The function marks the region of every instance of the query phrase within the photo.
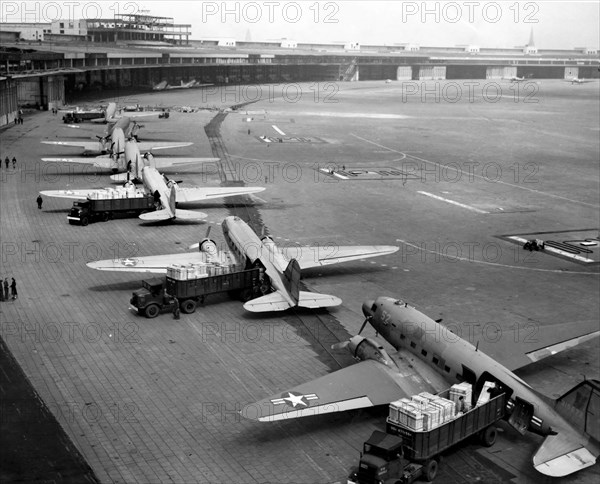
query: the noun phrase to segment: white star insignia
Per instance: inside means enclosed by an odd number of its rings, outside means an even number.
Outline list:
[[[121,261],[122,265],[127,266],[134,266],[138,263],[137,259],[134,259],[128,258],[126,259],[122,259]]]
[[[308,394],[304,395],[296,392],[286,392],[288,396],[283,396],[283,393],[281,398],[273,399],[271,401],[273,405],[279,405],[284,403],[295,408],[299,405],[303,406],[308,407],[309,405],[308,401],[318,399],[318,396],[315,394]]]

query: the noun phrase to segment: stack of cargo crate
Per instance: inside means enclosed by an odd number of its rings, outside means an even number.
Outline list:
[[[457,384],[451,386],[449,393],[449,397],[455,404],[457,412],[465,412],[470,410],[472,406],[472,384],[465,382]]]
[[[427,392],[423,392],[410,398],[412,399],[405,398],[391,403],[389,409],[389,416],[388,420],[394,423],[402,425],[412,430],[419,431],[428,431],[454,418],[456,414],[455,409],[455,404],[449,400]]]
[[[232,254],[228,252],[222,252],[218,262],[197,262],[184,265],[177,264],[173,264],[167,267],[167,276],[177,280],[190,280],[208,277],[223,275],[241,271],[244,268],[238,264]]]

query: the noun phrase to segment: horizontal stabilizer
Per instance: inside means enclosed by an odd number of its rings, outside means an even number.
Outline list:
[[[178,219],[179,220],[202,220],[206,218],[208,214],[201,212],[188,210],[184,210],[176,209],[174,217],[169,210],[162,209],[164,210],[158,210],[153,212],[143,213],[139,216],[140,219],[145,221],[154,222],[172,220]]]
[[[292,300],[285,297],[283,293],[279,292],[275,292],[252,300],[244,304],[244,309],[253,312],[259,312],[282,311],[294,307]],[[322,294],[303,291],[299,291],[299,298],[297,306],[305,308],[320,308],[340,305],[342,300],[333,296]]]
[[[136,175],[134,173],[128,172],[124,172],[126,173],[120,173],[112,175],[111,174],[109,178],[113,181],[121,183],[127,182],[127,181],[136,179]]]
[[[285,298],[284,294],[278,292],[274,292],[246,302],[243,307],[250,312],[260,312],[283,311],[292,307],[292,303]]]
[[[176,209],[175,213],[176,219],[181,220],[201,220],[205,219],[208,215],[206,213],[197,211],[188,210]]]
[[[569,439],[559,435],[552,435],[547,437],[533,457],[533,463],[536,470],[542,474],[554,477],[562,477],[576,472],[595,464],[596,458],[593,454],[580,443],[573,442]]]
[[[341,305],[342,301],[341,299],[334,296],[324,294],[302,291],[300,291],[299,296],[298,306],[306,308],[319,308],[337,306]]]

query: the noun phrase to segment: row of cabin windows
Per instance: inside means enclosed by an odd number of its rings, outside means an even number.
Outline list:
[[[440,359],[435,354],[432,359],[432,361],[434,365],[439,366]],[[451,369],[448,365],[444,365],[444,370],[446,373],[450,373]],[[417,345],[414,341],[410,341],[410,347],[414,349],[415,349]],[[427,357],[428,352],[424,349],[422,349],[421,352],[422,356]],[[461,380],[461,375],[457,372],[457,379]],[[401,333],[400,336],[401,339],[405,339],[405,335]]]

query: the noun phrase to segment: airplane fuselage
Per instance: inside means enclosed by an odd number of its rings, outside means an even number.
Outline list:
[[[290,297],[283,281],[283,273],[285,266],[281,267],[282,261],[286,262],[279,250],[270,238],[266,237],[263,242],[257,235],[244,221],[237,217],[230,216],[225,218],[222,224],[222,228],[226,242],[230,248],[241,261],[248,261],[252,265],[257,259],[264,265],[265,271],[271,280],[271,284],[275,291],[280,291],[288,299],[292,307],[297,303]]]
[[[169,205],[169,201],[171,189],[166,182],[163,175],[158,172],[155,168],[149,167],[144,167],[142,170],[142,180],[144,186],[149,193],[154,194],[157,192],[160,196],[160,200],[163,210],[167,210],[171,212],[171,209]],[[133,145],[134,148],[129,147],[130,151],[134,149],[139,156],[139,151],[133,142],[128,142],[128,146]],[[171,218],[175,218],[175,213],[171,213]]]
[[[445,327],[437,323],[417,310],[394,298],[381,297],[374,301],[365,302],[363,309],[364,315],[372,315],[371,324],[396,350],[401,348],[424,360],[451,384],[458,382],[467,381],[480,390],[485,381],[493,381],[508,394],[508,413],[515,411],[519,399],[532,410],[530,421],[525,423],[527,430],[544,436],[558,432],[576,432],[568,421],[556,411],[551,400],[537,392],[511,371]]]

